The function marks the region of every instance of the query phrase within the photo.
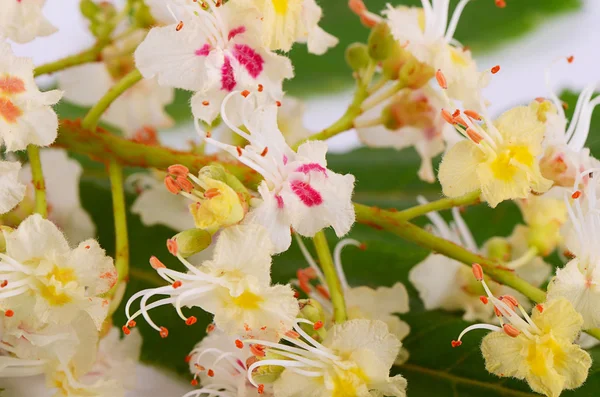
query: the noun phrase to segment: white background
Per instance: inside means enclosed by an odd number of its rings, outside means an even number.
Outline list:
[[[501,72],[495,75],[484,96],[491,101],[491,113],[498,113],[515,104],[526,103],[536,97],[545,96],[548,92],[544,80],[544,71],[556,58],[575,55],[575,62],[570,65],[563,61],[556,64],[552,70],[552,89],[557,90],[564,88],[580,90],[588,84],[600,82],[600,0],[586,0],[582,10],[546,21],[534,32],[516,42],[506,45],[498,51],[477,58],[481,69],[500,64]],[[47,0],[46,15],[60,31],[46,38],[40,38],[26,45],[15,46],[16,54],[32,56],[37,64],[55,60],[85,48],[93,42],[87,33],[84,22],[78,13],[78,0]],[[128,397],[180,397],[190,388],[183,382],[177,381],[148,367],[141,366],[138,372],[139,388],[135,393],[131,393]],[[314,98],[308,101],[308,111],[305,117],[307,126],[315,130],[319,130],[338,118],[344,111],[351,95],[347,92],[328,97]],[[331,147],[336,150],[342,150],[359,145],[353,131],[331,139]],[[41,381],[37,392],[32,390],[30,396],[43,396]],[[600,133],[592,131],[590,139],[598,139],[594,134]],[[340,0],[323,0],[328,1],[344,1]]]

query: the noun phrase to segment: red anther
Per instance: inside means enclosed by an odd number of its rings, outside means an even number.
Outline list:
[[[126,335],[130,335],[131,331],[130,330],[125,324],[122,328],[123,333]]]
[[[489,300],[488,301],[488,297],[484,296],[480,296],[480,298],[479,298],[482,303],[484,304],[488,304]]]
[[[165,268],[167,267],[157,258],[158,257],[152,256],[149,261],[152,268],[156,269]]]
[[[242,148],[238,146],[236,148],[238,156],[240,156],[241,158],[242,154]]]
[[[183,176],[176,176],[178,177],[174,180],[180,188],[184,191],[188,193],[190,193],[194,188],[193,184],[185,177]]]
[[[211,131],[207,131],[205,136],[207,137],[205,138],[211,138],[212,134]]]
[[[446,79],[444,75],[440,69],[438,69],[435,75],[437,81],[439,85],[442,89],[447,89],[447,83]]]
[[[482,118],[476,111],[470,110],[466,110],[465,109],[464,114],[473,119],[478,120],[478,121],[482,119]]]
[[[263,384],[259,384],[257,390],[258,394],[263,394],[264,392],[265,385]]]
[[[187,355],[184,360],[187,364],[188,363],[190,362],[192,357],[191,355]]]
[[[361,0],[349,0],[348,5],[351,11],[360,16],[361,15],[365,12],[367,11],[367,9],[363,1]]]
[[[182,176],[186,177],[189,172],[189,169],[185,166],[180,164],[176,164],[169,166],[167,169],[168,173],[177,176]]]
[[[91,247],[90,245],[87,245],[83,248],[88,249],[92,248]]]
[[[518,303],[517,299],[510,295],[504,295],[499,298],[503,301],[506,301],[510,303],[513,307],[518,307],[519,305],[519,301]]]
[[[248,97],[249,93],[250,95],[250,91],[246,90],[245,90],[241,92],[241,95],[245,97],[245,98]]]
[[[543,103],[546,99],[543,97],[537,97],[536,96],[535,101],[539,103]]]
[[[283,104],[279,101],[276,101],[276,105],[277,107],[281,107],[282,105]]]
[[[568,110],[569,108],[569,107],[568,103],[564,102],[561,102],[561,104],[564,110]]]
[[[265,347],[261,345],[257,344],[254,344],[250,345],[250,350],[253,355],[257,357],[263,357],[265,356],[265,352],[264,351]]]
[[[199,364],[194,364],[194,366],[199,372],[200,370],[200,372],[205,370],[205,367]]]
[[[184,25],[183,21],[181,21],[177,24],[176,29],[176,31],[180,31],[182,29]]]
[[[198,380],[196,379],[192,379],[190,383],[193,386],[197,386],[198,384]]]
[[[365,251],[367,249],[367,245],[365,243],[361,243],[358,247],[360,250]]]
[[[483,270],[481,266],[477,263],[473,263],[472,265],[472,269],[474,276],[478,282],[483,280]]]
[[[451,342],[451,346],[454,348],[458,347],[462,345],[462,341],[452,340]]]
[[[474,143],[479,144],[483,139],[483,137],[477,132],[473,129],[469,127],[469,128],[466,129],[466,133],[467,135]]]
[[[261,156],[264,157],[267,155],[268,151],[268,147],[265,147],[261,153]]]
[[[7,286],[8,285],[8,281],[7,280],[3,280],[1,284],[0,283],[0,288],[3,288]]]
[[[300,296],[300,294],[297,290],[293,289],[294,293],[294,298],[298,299]]]
[[[316,290],[324,297],[327,299],[330,299],[330,295],[329,292],[325,286],[321,284],[320,284],[316,286]]]
[[[127,324],[128,327],[131,328],[132,328],[136,327],[137,324],[135,320],[130,320]]]
[[[574,59],[574,56],[570,55],[572,56],[568,56],[567,59],[568,63],[573,63]]]
[[[322,321],[318,321],[314,323],[313,328],[314,330],[318,330],[322,328],[324,324],[323,323]]]
[[[190,316],[185,322],[187,326],[189,326],[193,325],[197,322],[197,318],[194,316]]]
[[[461,110],[457,109],[452,113],[452,117],[455,118],[459,116],[460,115],[460,111]]]
[[[543,312],[544,308],[542,304],[538,304],[537,303],[536,308],[541,314]]]
[[[210,102],[208,101],[203,101],[202,104],[204,106],[209,106],[210,104]]]
[[[448,111],[444,109],[443,108],[441,112],[442,116],[446,122],[452,125],[453,125],[457,123],[454,121],[452,116],[449,111]]]
[[[498,8],[505,8],[506,6],[506,1],[504,0],[495,0],[495,3]]]
[[[165,327],[160,327],[160,331],[159,333],[162,339],[169,337],[168,336],[169,332],[167,328]]]
[[[457,115],[459,116],[454,116],[454,120],[455,124],[460,124],[464,126],[467,126],[467,122],[463,119],[461,115]]]
[[[241,340],[237,339],[235,340],[235,344],[238,349],[242,349],[244,347],[244,343]]]
[[[210,199],[220,195],[221,194],[219,190],[216,188],[212,188],[207,190],[206,190],[204,194],[205,198]]]
[[[180,280],[176,280],[178,281],[173,282],[172,286],[175,290],[176,289],[182,286],[182,282]]]
[[[498,65],[495,66],[491,68],[491,73],[494,74],[498,73],[500,70],[500,66]]]
[[[207,375],[210,377],[214,377],[214,371],[211,369],[210,369],[207,371]]]
[[[262,84],[258,84],[258,92],[263,92],[264,88]]]
[[[576,191],[572,194],[572,198],[574,199],[578,199],[581,195],[582,194],[581,191],[578,190]]]
[[[298,333],[292,330],[288,330],[285,334],[287,337],[295,339],[297,339],[301,336]]]
[[[178,194],[181,190],[180,186],[177,183],[171,176],[166,176],[164,180],[164,183],[168,191],[174,194]]]
[[[521,332],[516,328],[513,326],[509,324],[504,324],[503,327],[504,332],[509,336],[513,337],[517,337]]]
[[[502,314],[499,309],[495,306],[494,307],[494,311],[497,317],[502,317]]]
[[[175,239],[168,239],[167,242],[167,246],[168,250],[172,255],[176,256],[178,252],[178,247],[177,243]]]
[[[207,327],[206,332],[209,333],[213,332],[215,328],[215,325],[211,323]]]
[[[317,274],[315,269],[313,268],[305,268],[303,272],[309,279],[313,279],[317,278]]]
[[[9,317],[9,318],[14,316],[14,311],[9,309],[10,310],[6,310],[4,314],[6,316],[4,317]]]

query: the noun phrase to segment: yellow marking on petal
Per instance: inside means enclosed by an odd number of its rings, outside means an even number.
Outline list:
[[[234,298],[233,303],[237,306],[243,309],[248,310],[255,310],[260,308],[260,304],[265,300],[263,298],[253,293],[248,291],[244,291],[240,296]]]
[[[73,269],[69,268],[60,268],[55,265],[53,269],[47,276],[49,284],[40,286],[40,292],[43,298],[47,300],[52,306],[61,306],[71,302],[72,298],[68,294],[64,292],[62,287],[71,282],[77,281],[76,275]]]
[[[469,63],[462,53],[462,50],[459,50],[453,47],[450,47],[450,50],[451,60],[454,64],[465,67],[469,65]]]
[[[510,164],[511,160],[514,160],[528,167],[533,166],[534,158],[527,146],[519,145],[521,146],[510,146],[501,152],[492,162],[490,166],[496,178],[504,181],[508,181],[512,180],[518,168]]]
[[[276,13],[280,15],[284,15],[287,13],[288,7],[288,0],[272,0],[273,5]]]
[[[418,24],[422,32],[425,32],[426,22],[424,10],[421,8],[419,8],[418,13],[418,17],[417,15],[418,20]]]
[[[363,371],[359,368],[355,367],[345,371],[337,376],[334,377],[333,380],[334,387],[331,396],[334,397],[345,397],[358,395],[357,394],[356,386],[362,384],[362,383],[367,384],[369,383],[369,379]]]
[[[23,111],[10,100],[5,98],[0,98],[0,118],[3,118],[7,123],[11,124],[16,122],[19,117],[23,114]]]

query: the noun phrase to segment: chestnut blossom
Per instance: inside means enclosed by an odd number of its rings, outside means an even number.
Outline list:
[[[55,90],[40,92],[34,80],[33,71],[33,64],[32,59],[17,57],[13,54],[10,44],[0,38],[0,144],[4,145],[7,151],[17,151],[26,149],[27,145],[32,144],[40,146],[48,146],[56,140],[58,125],[58,117],[51,107],[59,101],[62,95],[61,91]]]
[[[338,39],[323,30],[318,25],[322,17],[322,9],[317,4],[315,0],[242,0],[248,4],[255,7],[260,13],[263,24],[262,29],[262,38],[264,46],[273,50],[281,50],[286,52],[290,50],[294,42],[302,42],[307,44],[309,53],[323,55],[328,49],[337,45]]]
[[[4,238],[6,242],[6,252],[0,255],[0,277],[3,286],[0,290],[0,306],[4,311],[11,310],[15,319],[23,319],[33,315],[40,324],[67,324],[82,312],[86,312],[100,330],[107,315],[109,302],[103,295],[113,287],[117,280],[117,274],[112,258],[108,257],[95,239],[81,242],[76,248],[71,249],[65,237],[53,223],[44,219],[38,214],[33,214],[23,221],[18,228],[10,232],[4,231]]]
[[[513,377],[526,380],[532,390],[550,397],[557,397],[565,390],[571,390],[580,387],[586,379],[592,362],[590,355],[574,343],[583,326],[583,320],[570,303],[564,298],[537,305],[531,317],[513,296],[496,298],[487,286],[481,268],[478,264],[474,264],[473,269],[476,279],[480,281],[487,294],[490,304],[494,306],[500,321],[500,326],[485,324],[471,325],[464,330],[456,341],[452,341],[452,346],[456,347],[462,345],[461,338],[468,332],[479,328],[493,331],[482,339],[481,349],[487,370],[500,377]]]
[[[0,214],[4,214],[10,211],[22,201],[25,195],[26,188],[24,184],[19,181],[19,172],[21,168],[21,164],[18,162],[4,161],[0,161]]]
[[[47,0],[3,0],[0,9],[0,34],[18,43],[26,43],[35,39],[36,37],[47,36],[58,30],[44,17],[42,10]]]
[[[225,144],[216,140],[208,133],[205,138],[207,142],[233,155],[240,161],[261,174],[264,178],[258,188],[261,199],[250,203],[252,207],[243,222],[263,225],[268,231],[277,253],[287,250],[291,243],[291,227],[300,235],[310,237],[325,227],[332,226],[339,237],[345,235],[350,229],[356,218],[351,200],[354,184],[354,176],[337,174],[328,169],[326,160],[327,144],[319,141],[310,141],[302,144],[295,153],[287,144],[277,124],[277,106],[273,103],[261,106],[261,93],[233,92],[224,100],[221,116],[230,129],[249,142],[244,148]],[[230,120],[231,113],[226,106],[230,99],[242,103],[241,107],[245,110],[241,116],[242,122],[249,133],[239,129],[238,124]],[[197,130],[201,128],[197,122]]]
[[[316,396],[326,397],[343,396],[359,396],[380,395],[402,397],[406,396],[406,380],[400,375],[390,377],[389,372],[399,352],[401,344],[395,336],[389,332],[386,324],[377,320],[357,319],[334,325],[327,333],[325,340],[320,344],[298,325],[304,323],[312,325],[310,321],[298,318],[294,330],[282,338],[287,344],[258,340],[246,340],[259,359],[248,367],[248,380],[261,391],[266,385],[257,383],[253,376],[256,370],[266,366],[275,368],[283,367],[281,374],[273,383],[274,395],[278,397],[293,397]]]
[[[494,209],[499,203],[505,200],[530,197],[531,192],[544,193],[552,186],[552,182],[541,175],[538,157],[542,152],[542,141],[544,137],[545,126],[538,118],[536,104],[511,108],[493,122],[484,110],[482,115],[470,110],[458,111],[453,115],[444,109],[444,118],[454,125],[456,129],[468,138],[457,143],[449,149],[442,159],[438,175],[444,194],[449,197],[456,197],[481,189],[481,197]]]
[[[167,328],[154,324],[147,311],[159,306],[173,304],[179,316],[190,326],[196,322],[196,317],[186,317],[182,311],[182,307],[199,307],[214,315],[215,325],[226,333],[250,337],[258,337],[276,340],[291,327],[299,309],[292,289],[287,285],[271,285],[270,271],[273,248],[266,231],[261,225],[240,225],[226,228],[218,236],[211,260],[204,261],[198,266],[191,265],[177,250],[177,243],[173,240],[169,241],[170,250],[188,269],[187,273],[167,269],[157,258],[153,257],[150,262],[160,276],[171,285],[141,291],[133,295],[127,303],[126,312],[128,323],[123,329],[128,332],[127,326],[136,323],[131,321],[142,315],[148,323],[165,337],[169,334]],[[130,309],[133,302],[140,299],[140,310],[132,314]],[[167,297],[148,304],[150,298],[162,295]]]
[[[197,92],[192,98],[191,105],[194,116],[208,123],[212,123],[219,113],[223,99],[233,90],[255,89],[258,85],[272,98],[282,98],[282,81],[293,76],[292,66],[289,59],[265,49],[260,40],[261,24],[260,15],[250,8],[244,8],[237,2],[231,1],[216,7],[213,0],[207,0],[208,10],[201,8],[201,2],[182,2],[177,20],[171,25],[153,28],[135,52],[136,65],[146,79],[158,76],[158,83],[162,86],[179,88]]]

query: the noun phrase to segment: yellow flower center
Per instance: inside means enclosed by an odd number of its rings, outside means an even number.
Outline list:
[[[455,64],[461,66],[468,66],[469,63],[462,53],[462,51],[457,49],[453,47],[450,47],[450,53],[451,61]]]
[[[280,15],[284,15],[287,13],[288,7],[288,0],[272,0],[273,5],[276,13]]]
[[[60,268],[55,265],[53,269],[47,276],[47,284],[43,284],[40,288],[41,295],[45,299],[52,305],[57,306],[61,306],[70,302],[71,298],[63,289],[64,286],[69,283],[77,280],[74,270],[70,268]]]
[[[245,291],[239,296],[233,299],[234,304],[239,307],[246,310],[255,310],[259,308],[264,299],[261,297],[249,291]]]
[[[529,345],[527,357],[527,362],[533,374],[541,377],[547,375],[548,368],[548,364],[547,360],[550,353],[552,354],[553,361],[552,363],[554,367],[564,367],[566,357],[563,350],[553,337],[551,337],[540,343],[533,342]]]
[[[351,368],[336,376],[333,379],[334,389],[333,387],[332,397],[341,397],[356,396],[356,386],[363,383],[368,383],[368,378],[360,368]]]
[[[506,150],[502,151],[490,165],[495,178],[505,181],[509,181],[512,180],[518,168],[510,163],[512,159],[530,168],[533,164],[534,158],[527,147],[528,146],[509,146]]]

